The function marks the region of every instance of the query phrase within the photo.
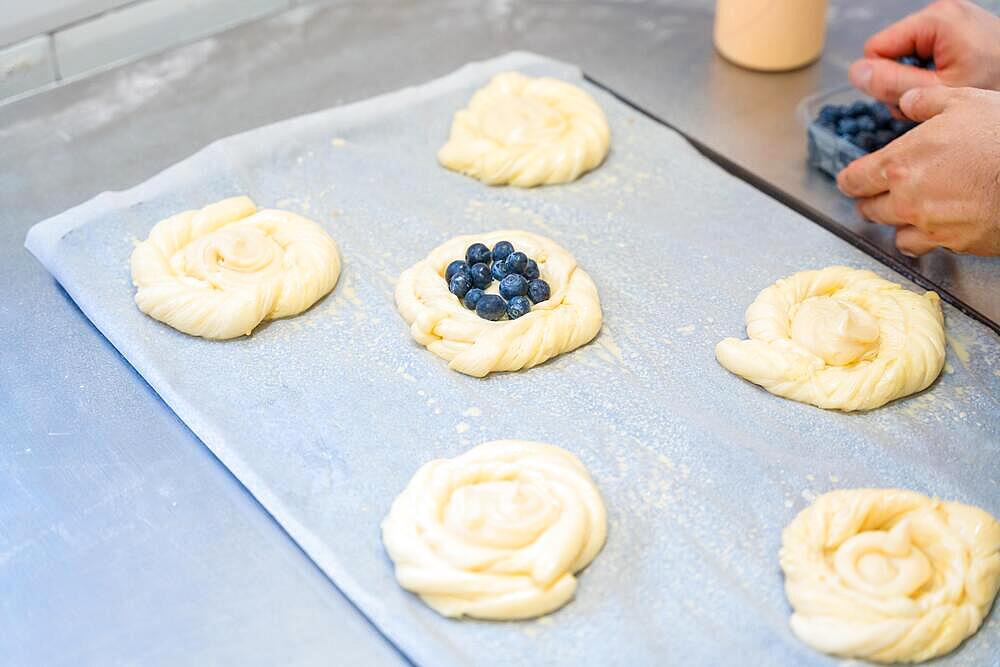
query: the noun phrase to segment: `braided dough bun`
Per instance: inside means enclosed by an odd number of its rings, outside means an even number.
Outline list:
[[[895,489],[854,489],[825,493],[795,518],[784,531],[779,561],[785,574],[785,589],[794,611],[790,621],[793,632],[804,642],[825,653],[884,662],[919,662],[949,652],[978,630],[1000,587],[1000,523],[982,509],[954,502],[944,502],[910,491]]]
[[[880,277],[870,271],[834,266],[819,270],[796,273],[763,290],[745,312],[748,341],[728,337],[716,346],[716,357],[722,366],[774,394],[823,408],[849,411],[875,409],[890,401],[923,390],[934,381],[945,364],[945,338],[939,298],[933,291],[920,296]]]
[[[247,196],[228,198],[199,210],[185,211],[155,224],[147,238],[134,249],[131,258],[132,279],[137,289],[135,301],[141,311],[189,335],[225,340],[249,333],[262,321],[291,316],[304,311],[333,288],[338,279],[341,265],[337,245],[318,224],[296,214],[278,210],[258,210]]]
[[[589,275],[578,267],[572,255],[550,239],[524,231],[503,230],[485,234],[459,236],[437,247],[425,258],[401,274],[395,292],[396,303],[415,340],[433,353],[447,360],[451,369],[471,376],[482,377],[497,371],[514,371],[535,366],[553,357],[581,346],[593,339],[602,327],[602,312],[596,287]],[[505,239],[537,261],[542,278],[550,284],[551,297],[546,301],[533,305],[531,312],[515,320],[488,321],[465,308],[459,299],[449,291],[444,277],[447,266],[451,261],[465,257],[467,247],[478,241],[490,247]]]
[[[444,616],[504,620],[529,618],[547,614],[570,601],[578,584],[574,574],[588,565],[602,548],[606,537],[606,513],[600,494],[583,465],[574,455],[550,444],[513,440],[484,443],[453,459],[434,460],[421,467],[394,503],[382,524],[382,538],[402,587],[419,595],[433,609]]]
[[[474,94],[467,108],[455,113],[449,140],[439,151],[438,158],[442,166],[471,176],[491,185],[511,185],[523,187],[570,182],[601,164],[609,150],[610,131],[604,112],[589,94],[574,85],[552,78],[530,78],[515,71],[496,75],[490,83]]]

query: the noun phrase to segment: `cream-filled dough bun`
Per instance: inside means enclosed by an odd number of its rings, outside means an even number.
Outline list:
[[[848,411],[872,409],[927,388],[941,372],[945,357],[945,335],[939,297],[934,291],[919,295],[866,270],[835,266],[820,270],[804,271],[780,280],[762,291],[746,311],[747,341],[728,337],[716,346],[716,357],[723,367],[777,395],[823,408]]]
[[[146,240],[138,244],[131,255],[131,275],[137,289],[135,301],[142,312],[186,334],[214,339],[228,339],[249,334],[260,322],[300,314],[332,289],[338,280],[341,264],[337,244],[318,224],[294,213],[278,210],[258,210],[250,198],[242,196],[226,199],[197,210],[185,211],[155,224]]]
[[[409,325],[412,337],[431,352],[448,361],[451,369],[471,376],[482,377],[496,371],[513,371],[533,367],[553,357],[584,345],[596,336],[602,325],[602,312],[597,290],[593,281],[568,251],[549,239],[526,231],[504,230],[495,232],[456,237],[435,248],[428,256],[402,273],[397,283],[395,297],[398,310]],[[487,320],[462,304],[463,300],[450,291],[446,275],[450,263],[464,259],[471,245],[481,244],[491,249],[504,240],[536,263],[541,279],[547,283],[550,294],[547,299],[531,304],[530,312],[515,319]],[[486,291],[492,293],[498,291],[499,281],[493,281]]]
[[[438,153],[439,162],[445,167],[471,176],[491,185],[510,185],[526,187],[570,182],[601,164],[609,151],[610,131],[604,112],[591,96],[577,86],[552,78],[532,78],[516,72],[507,72],[496,76],[473,95],[468,107],[455,113],[449,139]]]
[[[983,509],[954,502],[945,502],[910,491],[895,489],[855,489],[834,491],[820,496],[791,522],[783,532],[780,563],[785,575],[785,589],[792,607],[791,628],[799,639],[820,651],[847,658],[860,658],[881,662],[919,662],[947,653],[977,631],[991,606],[1000,586],[1000,523]]]
[[[574,575],[587,566],[601,550],[606,538],[606,512],[600,494],[580,460],[565,450],[549,444],[515,440],[503,440],[484,443],[455,458],[434,460],[422,466],[393,504],[382,524],[383,543],[395,566],[397,581],[443,616],[501,620],[524,619],[548,614],[567,603],[573,596],[578,582]]]

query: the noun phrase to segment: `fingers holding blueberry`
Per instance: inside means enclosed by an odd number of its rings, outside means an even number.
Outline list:
[[[956,252],[983,255],[1000,255],[1000,191],[997,187],[996,166],[1000,161],[1000,139],[994,129],[1000,124],[1000,92],[937,86],[907,93],[900,102],[908,115],[923,121],[879,152],[864,156],[850,163],[838,176],[838,186],[847,195],[860,198],[859,211],[868,220],[897,227],[896,243],[901,253],[913,256],[921,255],[936,247],[943,247]]]

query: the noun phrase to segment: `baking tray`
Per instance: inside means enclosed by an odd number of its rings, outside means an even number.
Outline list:
[[[781,528],[817,494],[836,487],[898,486],[978,505],[1000,516],[999,345],[987,328],[946,306],[946,325],[952,345],[942,377],[923,394],[862,415],[829,412],[777,398],[721,369],[712,353],[718,339],[743,333],[742,312],[759,290],[786,274],[836,263],[866,268],[908,284],[866,255],[719,168],[671,131],[585,81],[576,67],[518,52],[468,67],[436,81],[353,105],[304,116],[222,140],[131,190],[101,195],[32,229],[26,243],[109,340],[330,577],[405,655],[418,664],[659,664],[682,655],[688,663],[835,664],[793,639],[777,559]],[[419,464],[502,437],[542,440],[565,447],[582,458],[603,493],[609,513],[609,539],[603,551],[581,576],[575,601],[553,615],[530,622],[500,623],[444,620],[396,585],[377,525]],[[457,234],[513,227],[544,233],[572,251],[598,285],[605,313],[604,329],[594,343],[528,371],[477,379],[460,375],[412,341],[392,301],[394,278],[439,243]],[[133,304],[127,259],[133,245],[162,217],[235,194],[248,194],[260,205],[286,208],[318,220],[340,243],[345,267],[335,291],[302,316],[263,325],[249,338],[217,343],[184,336],[140,314]],[[566,79],[589,89],[607,111],[614,143],[606,165],[571,185],[529,190],[489,187],[438,167],[434,157],[458,108],[494,74],[511,69]],[[993,613],[983,630],[943,664],[981,664],[994,656],[998,623]]]

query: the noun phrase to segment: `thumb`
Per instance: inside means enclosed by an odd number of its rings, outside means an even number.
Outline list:
[[[867,58],[855,62],[849,69],[849,78],[855,86],[875,98],[890,105],[896,105],[903,93],[912,88],[935,85],[939,83],[936,72],[900,64],[892,60],[881,58]]]
[[[901,96],[899,104],[901,111],[910,119],[917,122],[923,122],[943,112],[954,97],[960,94],[961,90],[941,85],[928,87],[910,89]]]

